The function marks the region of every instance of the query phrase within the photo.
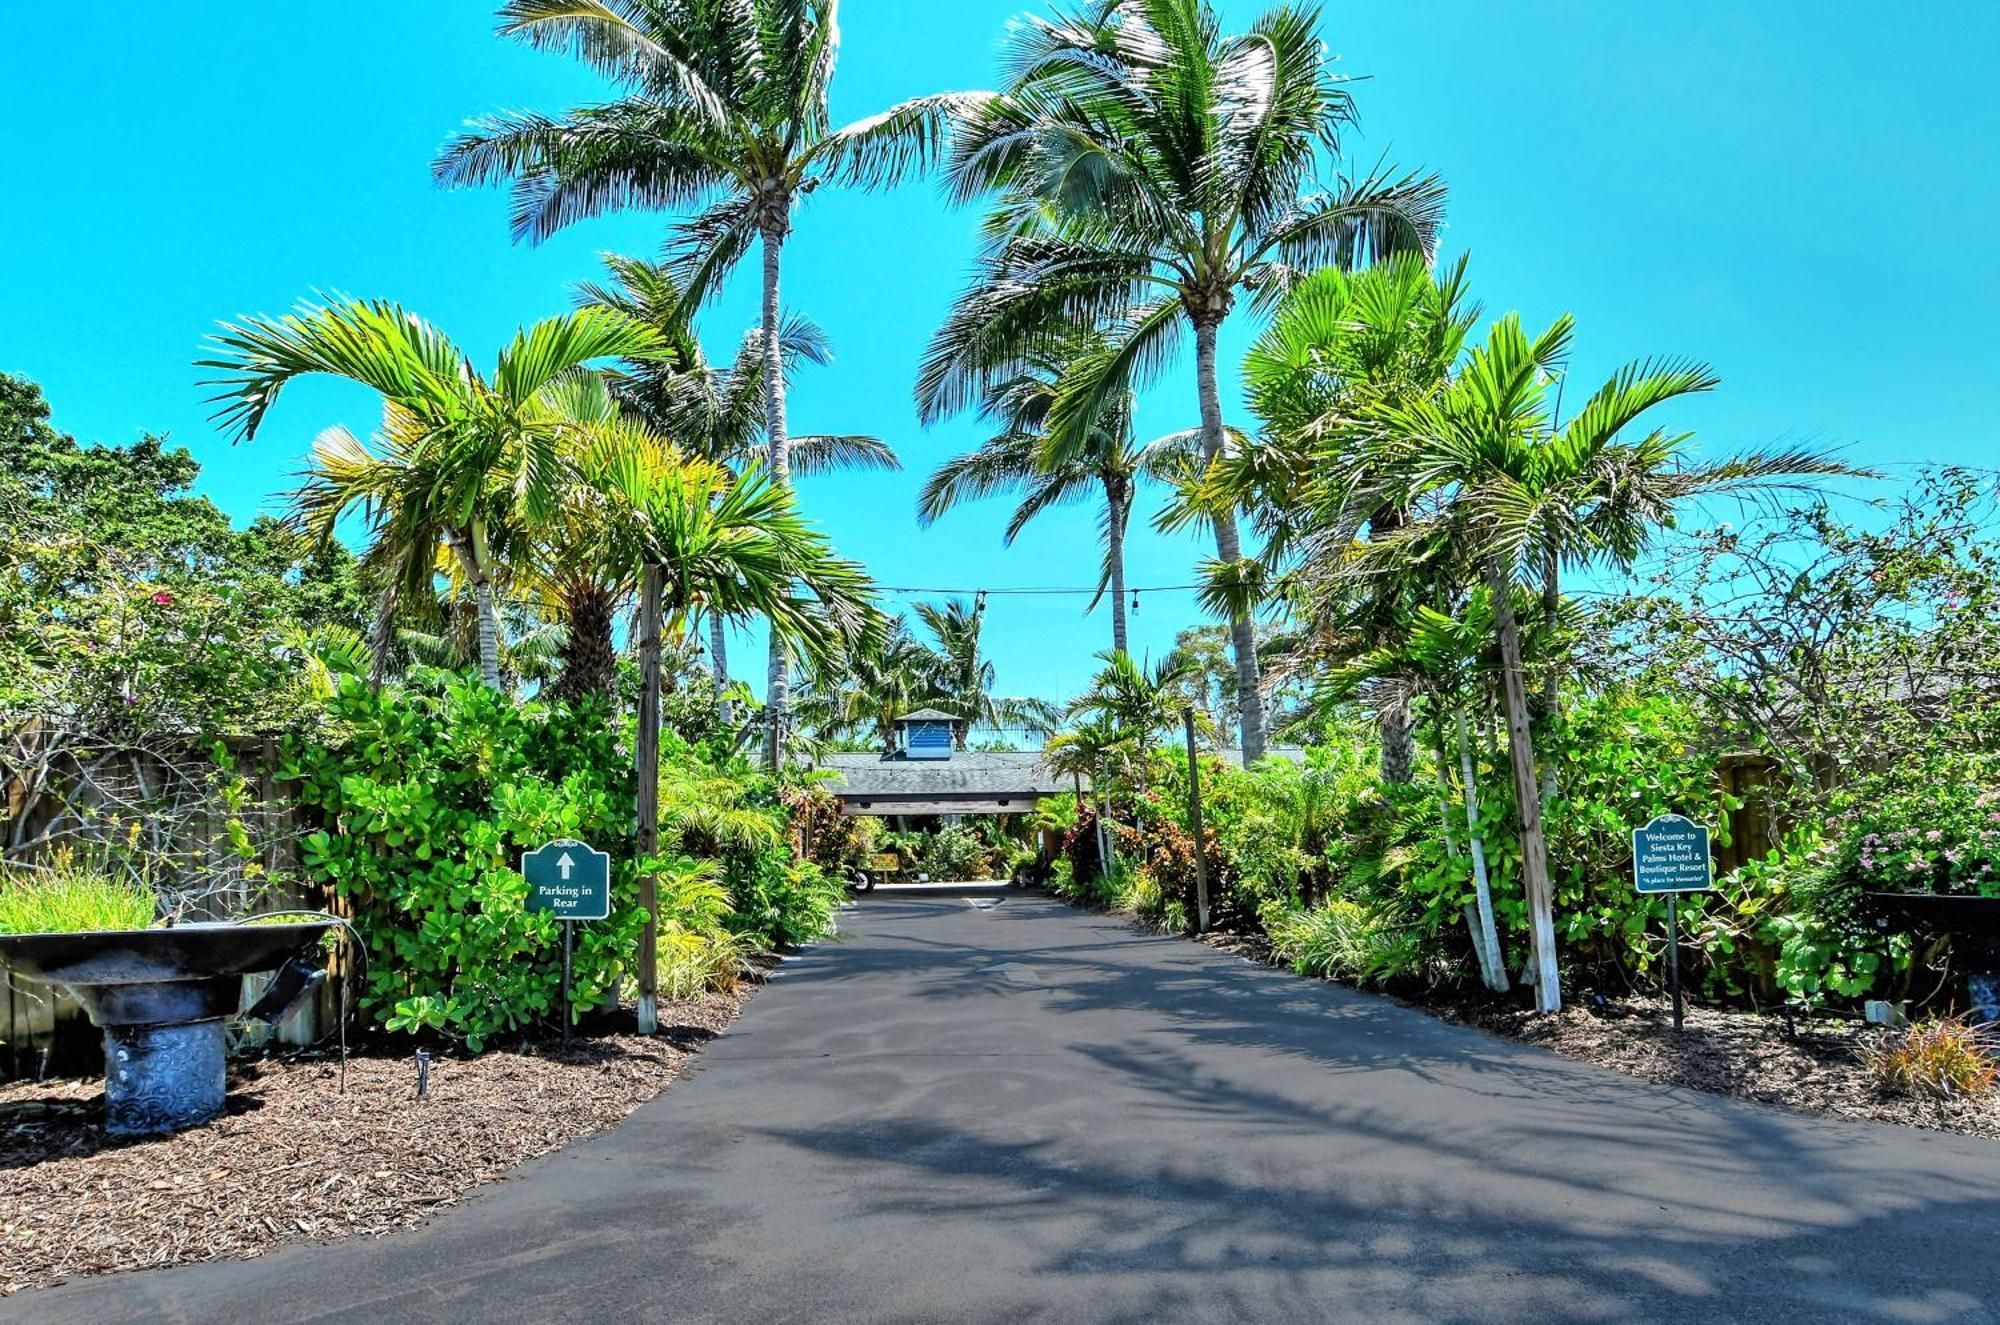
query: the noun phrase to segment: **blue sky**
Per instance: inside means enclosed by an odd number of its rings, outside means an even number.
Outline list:
[[[1689,353],[1712,362],[1724,386],[1674,413],[1710,450],[1809,441],[1875,466],[1946,460],[2000,467],[2000,427],[1993,420],[2000,273],[1987,250],[2000,209],[2000,103],[1984,80],[2000,51],[2000,11],[1983,4],[1427,3],[1327,5],[1322,30],[1358,87],[1363,126],[1350,155],[1440,171],[1453,188],[1445,252],[1471,251],[1475,290],[1493,314],[1518,308],[1532,325],[1573,310],[1580,323],[1575,375],[1593,382],[1630,357]],[[563,308],[602,250],[654,251],[665,219],[637,214],[584,225],[538,249],[510,244],[501,192],[438,192],[427,175],[434,149],[467,116],[499,108],[557,109],[598,94],[592,78],[568,61],[494,39],[489,4],[468,0],[346,0],[230,11],[120,4],[31,6],[9,12],[0,41],[0,147],[10,195],[0,214],[0,368],[42,381],[64,429],[106,443],[164,431],[204,461],[203,489],[239,518],[270,509],[322,426],[374,422],[366,394],[329,384],[296,388],[254,445],[231,448],[209,426],[192,359],[216,319],[284,308],[317,290],[396,298],[447,329],[483,361],[522,323]],[[1091,511],[1057,512],[1003,552],[1004,503],[972,508],[920,532],[911,513],[923,473],[980,436],[969,420],[922,431],[909,400],[917,356],[967,274],[975,216],[944,209],[930,183],[878,196],[821,192],[808,200],[787,253],[787,303],[827,328],[839,359],[800,381],[791,409],[795,429],[879,433],[906,456],[906,473],[808,480],[808,509],[886,585],[959,588],[1089,584],[1096,555]],[[845,5],[835,115],[852,119],[919,92],[991,86],[997,39],[1021,2],[858,0]],[[1005,691],[1063,696],[1082,684],[1110,628],[1076,599],[996,597],[988,627]],[[1202,548],[1142,531],[1133,541],[1134,584],[1184,585]],[[1142,595],[1133,648],[1159,654],[1194,613],[1189,594]],[[749,265],[703,323],[712,349],[729,348],[754,315]],[[1196,405],[1185,367],[1147,398],[1142,422],[1156,432],[1190,425]],[[1224,342],[1232,364],[1255,329],[1239,315]],[[1253,6],[1225,4],[1226,18],[1247,22]]]

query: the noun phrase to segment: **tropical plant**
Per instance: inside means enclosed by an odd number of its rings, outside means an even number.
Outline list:
[[[1002,535],[1009,546],[1033,519],[1051,508],[1084,498],[1093,488],[1102,491],[1100,535],[1104,548],[1098,599],[1109,593],[1114,651],[1128,648],[1124,546],[1137,487],[1142,479],[1174,477],[1199,444],[1192,433],[1178,433],[1136,446],[1132,437],[1132,403],[1129,394],[1104,411],[1091,428],[1083,444],[1056,458],[1047,454],[1047,415],[1061,388],[1062,361],[1054,358],[1029,363],[1016,375],[989,386],[980,411],[1001,430],[973,451],[947,460],[929,477],[919,497],[919,523],[927,526],[962,501],[1016,491],[1023,494]]]
[[[928,672],[926,701],[954,714],[954,738],[957,748],[966,749],[969,733],[976,728],[1022,728],[1045,731],[1053,728],[1059,716],[1055,706],[1038,698],[998,696],[992,691],[997,679],[996,667],[982,649],[983,605],[955,599],[916,604],[916,613],[935,639],[925,663]]]
[[[1512,314],[1497,323],[1444,391],[1372,409],[1369,434],[1350,462],[1357,500],[1415,513],[1410,523],[1369,543],[1364,562],[1376,573],[1404,575],[1411,555],[1443,559],[1491,591],[1534,948],[1537,1007],[1547,1013],[1561,1007],[1552,899],[1519,618],[1514,606],[1516,586],[1533,583],[1552,614],[1560,608],[1560,570],[1601,564],[1628,570],[1683,501],[1693,496],[1845,470],[1842,466],[1803,449],[1755,454],[1701,465],[1686,462],[1687,435],[1655,429],[1636,441],[1621,441],[1623,431],[1661,404],[1716,385],[1705,365],[1675,361],[1635,363],[1604,383],[1568,423],[1558,428],[1545,404],[1549,381],[1562,364],[1574,327],[1567,315],[1531,341]]]
[[[932,340],[917,382],[920,413],[927,420],[957,412],[1067,338],[1112,328],[1086,356],[1070,365],[1049,414],[1046,454],[1056,464],[1084,451],[1104,412],[1162,371],[1187,330],[1194,334],[1202,456],[1212,465],[1228,447],[1215,367],[1218,330],[1242,294],[1275,294],[1305,269],[1431,246],[1444,193],[1436,179],[1370,174],[1313,192],[1314,181],[1354,119],[1352,99],[1335,75],[1312,9],[1285,5],[1265,12],[1241,35],[1226,35],[1207,0],[1103,0],[1085,8],[1021,21],[1009,40],[1007,89],[966,100],[951,149],[950,188],[959,200],[995,197],[979,274]],[[1262,697],[1252,613],[1259,580],[1243,562],[1234,509],[1210,510],[1220,568],[1236,568],[1242,589],[1230,611],[1242,747],[1252,761],[1264,752]]]
[[[383,399],[383,422],[371,446],[337,424],[318,434],[304,484],[293,498],[293,510],[309,531],[324,539],[350,511],[359,510],[368,528],[372,556],[386,571],[385,618],[393,612],[394,591],[430,594],[442,547],[471,586],[477,609],[480,668],[488,686],[501,687],[498,590],[505,558],[520,545],[529,527],[552,518],[567,487],[568,458],[596,426],[567,412],[578,378],[594,360],[645,355],[659,348],[655,331],[615,311],[588,308],[524,328],[501,353],[491,380],[479,376],[461,350],[433,326],[390,302],[354,301],[224,325],[199,366],[218,371],[215,418],[226,434],[245,441],[255,438],[284,387],[299,377],[320,374],[345,378],[375,390]]]
[[[747,332],[734,359],[725,365],[707,359],[693,325],[694,308],[669,264],[607,254],[608,284],[585,283],[577,290],[583,303],[615,309],[656,329],[672,353],[633,361],[605,373],[620,404],[690,455],[723,464],[739,472],[767,454],[762,396],[766,365],[760,329]],[[804,434],[788,438],[790,469],[798,474],[901,467],[894,451],[877,437],[851,434]],[[811,321],[795,315],[780,326],[781,360],[788,375],[799,363],[826,365],[832,358],[825,336]],[[714,689],[719,703],[729,684],[725,617],[710,612],[708,623]]]
[[[1189,706],[1188,684],[1197,670],[1192,660],[1173,654],[1150,666],[1119,650],[1111,650],[1097,655],[1105,663],[1088,689],[1071,702],[1066,713],[1069,718],[1090,717],[1108,721],[1122,731],[1130,733],[1141,749],[1147,748],[1155,737],[1180,725],[1181,711]]]
[[[943,150],[953,95],[918,98],[841,128],[833,128],[827,107],[839,47],[835,0],[750,0],[721,6],[696,0],[512,0],[502,8],[500,32],[541,49],[570,52],[615,83],[616,98],[554,116],[522,111],[479,120],[446,146],[434,169],[440,182],[456,185],[512,181],[515,236],[540,241],[576,220],[623,208],[696,209],[675,226],[673,265],[690,302],[703,303],[756,240],[763,250],[760,337],[768,470],[779,487],[790,484],[791,462],[782,364],[780,258],[797,202],[824,183],[881,188],[927,167]],[[787,707],[787,665],[782,643],[773,642],[769,667],[767,760],[778,767]]]

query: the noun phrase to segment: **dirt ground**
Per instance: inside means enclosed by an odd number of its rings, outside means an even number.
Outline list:
[[[433,1060],[427,1097],[417,1098],[414,1054],[388,1047],[349,1058],[343,1091],[337,1059],[321,1054],[250,1061],[233,1067],[227,1112],[214,1123],[165,1138],[130,1142],[102,1131],[102,1082],[17,1083],[0,1087],[0,1295],[87,1274],[260,1254],[286,1241],[380,1235],[414,1225],[537,1156],[617,1123],[675,1079],[695,1052],[734,1019],[752,986],[661,1007],[658,1037],[615,1034]]]
[[[1442,1018],[1540,1046],[1661,1084],[1681,1086],[1810,1112],[2000,1138],[2000,1089],[1976,1097],[1941,1100],[1880,1092],[1862,1057],[1862,1049],[1883,1032],[1854,1019],[1828,1018],[1792,1022],[1780,1015],[1688,1005],[1683,1031],[1674,1031],[1666,997],[1608,997],[1589,990],[1569,991],[1564,1010],[1551,1018],[1533,1015],[1524,989],[1510,996],[1441,989],[1396,991],[1399,1001]],[[1271,962],[1269,943],[1260,935],[1211,934],[1200,940],[1257,961]]]

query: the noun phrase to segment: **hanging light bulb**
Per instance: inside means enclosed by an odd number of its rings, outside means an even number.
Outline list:
[[[978,590],[975,595],[975,614],[983,613],[986,607],[987,592],[983,590]]]
[[[1139,591],[1135,589],[1132,593],[1130,608],[1131,613],[1136,615],[1139,611],[1140,603],[1140,598]]]

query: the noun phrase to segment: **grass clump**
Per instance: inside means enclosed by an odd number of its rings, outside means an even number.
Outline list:
[[[1263,917],[1277,957],[1297,973],[1364,984],[1383,981],[1415,971],[1421,963],[1421,945],[1415,931],[1389,922],[1360,903],[1337,898],[1313,907],[1271,907]]]
[[[0,934],[72,933],[101,930],[130,930],[151,927],[157,916],[155,892],[144,883],[114,873],[65,849],[54,852],[41,868],[0,873]]]
[[[1863,1053],[1879,1087],[1889,1093],[1944,1099],[1981,1094],[1993,1088],[2000,1075],[2000,1068],[1990,1036],[1991,1027],[1974,1025],[1957,1016],[1932,1017],[1888,1033]]]

